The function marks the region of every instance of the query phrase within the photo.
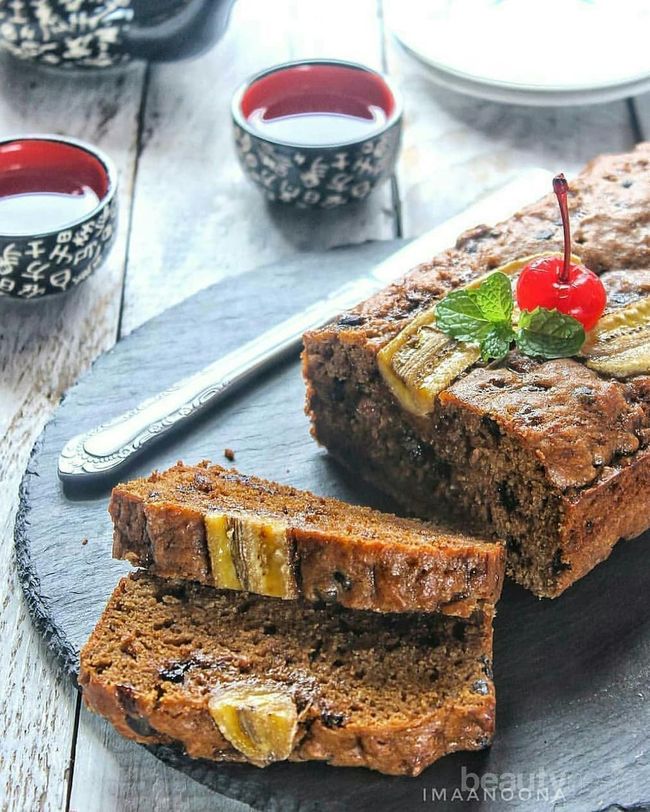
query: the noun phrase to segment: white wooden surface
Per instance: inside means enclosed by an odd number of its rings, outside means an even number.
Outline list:
[[[77,699],[71,686],[57,672],[26,615],[14,572],[12,535],[19,482],[33,442],[61,395],[96,356],[115,341],[127,245],[124,227],[108,263],[95,277],[63,301],[24,307],[0,300],[0,477],[3,486],[0,497],[0,633],[3,655],[0,659],[0,724],[3,734],[0,744],[0,790],[3,808],[21,810],[59,810],[65,808]],[[137,68],[124,76],[81,83],[70,78],[44,77],[3,58],[0,62],[0,132],[4,134],[33,131],[66,132],[99,144],[116,160],[122,178],[121,201],[124,221],[129,218],[137,129],[137,115],[141,99],[143,68]]]
[[[308,249],[421,233],[529,165],[571,172],[599,152],[626,149],[650,131],[650,97],[590,108],[538,110],[473,101],[441,89],[383,30],[381,0],[277,0],[239,0],[227,36],[213,51],[195,62],[153,67],[135,66],[122,75],[81,79],[45,74],[0,58],[0,134],[33,131],[63,132],[93,141],[111,154],[119,166],[121,181],[121,223],[119,240],[105,268],[65,300],[32,306],[0,301],[0,528],[0,632],[4,654],[0,661],[1,720],[0,761],[0,808],[15,810],[74,810],[78,812],[243,810],[248,807],[218,796],[160,763],[141,748],[119,738],[104,722],[81,710],[73,689],[61,677],[26,615],[13,568],[12,535],[18,484],[34,440],[63,392],[102,350],[160,310],[218,279]],[[230,143],[229,98],[236,85],[261,66],[301,56],[332,56],[362,61],[388,70],[403,91],[406,111],[404,145],[395,184],[387,184],[363,207],[314,215],[269,209],[240,173]]]

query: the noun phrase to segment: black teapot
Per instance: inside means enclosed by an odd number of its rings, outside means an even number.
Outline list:
[[[209,49],[224,34],[234,0],[0,0],[0,45],[18,58],[57,68],[105,69],[122,65],[133,59],[156,61],[173,61],[195,56]]]

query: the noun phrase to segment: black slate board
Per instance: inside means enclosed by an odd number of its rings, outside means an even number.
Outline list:
[[[650,616],[648,612],[650,538],[618,545],[610,559],[556,601],[541,601],[508,583],[496,622],[495,669],[498,697],[498,734],[490,751],[446,757],[416,779],[386,777],[363,770],[336,769],[320,764],[280,764],[263,771],[243,765],[214,765],[190,760],[167,748],[154,748],[155,754],[216,790],[262,810],[405,810],[416,809],[563,810],[650,809]],[[64,493],[56,473],[57,456],[68,437],[125,410],[180,377],[199,368],[366,269],[398,246],[394,243],[379,243],[300,257],[214,285],[147,323],[98,360],[89,373],[68,393],[36,445],[24,479],[16,531],[17,563],[31,613],[55,654],[74,678],[79,652],[116,582],[129,566],[110,559],[111,530],[106,508],[109,486],[90,493]],[[191,461],[209,457],[224,465],[223,448],[234,448],[237,468],[326,494],[382,506],[382,497],[350,480],[310,438],[303,410],[303,386],[297,361],[276,368],[195,423],[191,431],[161,443],[123,475],[140,475],[183,459]]]

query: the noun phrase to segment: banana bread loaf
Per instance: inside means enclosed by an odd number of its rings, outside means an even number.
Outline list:
[[[164,577],[188,579],[221,588],[238,589],[288,599],[301,596],[311,601],[335,602],[350,608],[387,612],[440,611],[459,616],[470,614],[479,603],[495,603],[502,589],[505,558],[504,546],[430,524],[347,504],[205,463],[191,467],[180,463],[167,471],[115,487],[109,508],[114,524],[113,554]]]
[[[650,144],[641,144],[631,154],[599,157],[572,184],[571,207],[575,223],[574,245],[584,264],[600,275],[607,289],[609,310],[625,309],[622,334],[614,332],[609,346],[621,349],[620,359],[610,354],[597,370],[576,359],[540,361],[511,352],[501,364],[473,364],[439,394],[426,414],[413,413],[388,386],[378,367],[378,353],[421,313],[450,291],[492,270],[529,255],[562,248],[561,228],[552,194],[495,227],[479,226],[459,237],[456,246],[420,266],[334,323],[305,335],[303,363],[313,434],[340,461],[388,493],[410,513],[423,517],[436,516],[442,508],[479,532],[493,534],[507,541],[507,570],[514,579],[541,596],[556,596],[607,556],[618,539],[635,537],[650,526],[650,368],[632,369],[624,363],[632,339],[635,358],[650,363],[649,285],[650,265]]]
[[[193,583],[159,579],[142,571],[121,580],[82,653],[79,680],[87,707],[109,719],[122,735],[146,744],[179,744],[191,757],[225,761],[248,761],[261,767],[278,760],[321,760],[337,766],[363,766],[391,774],[415,775],[447,752],[487,747],[494,729],[495,698],[491,672],[492,614],[491,608],[461,620],[441,615],[382,614],[220,591]]]

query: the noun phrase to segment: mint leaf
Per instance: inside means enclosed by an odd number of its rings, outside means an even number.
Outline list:
[[[448,335],[458,340],[468,342],[480,342],[491,326],[491,320],[485,316],[478,303],[476,290],[462,289],[450,293],[436,305],[436,327]]]
[[[443,332],[460,341],[479,344],[483,360],[500,359],[507,353],[514,338],[511,322],[513,307],[513,299],[510,279],[502,272],[494,272],[477,287],[460,289],[449,294],[436,305],[436,326]]]
[[[494,272],[475,291],[477,305],[484,316],[493,322],[510,321],[512,316],[513,306],[513,299],[511,281],[503,272]]]
[[[585,341],[585,332],[582,324],[572,317],[555,310],[538,307],[532,311],[522,311],[519,320],[519,331],[516,338],[517,346],[522,353],[533,356],[540,356],[548,359],[553,358],[569,357],[577,354]]]
[[[491,359],[499,361],[506,355],[510,348],[511,344],[515,340],[515,335],[510,322],[500,322],[493,326],[483,339],[480,346],[482,359],[485,363]]]

